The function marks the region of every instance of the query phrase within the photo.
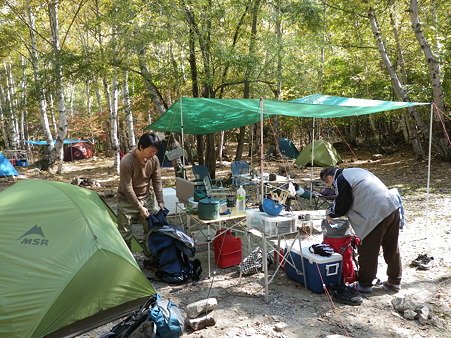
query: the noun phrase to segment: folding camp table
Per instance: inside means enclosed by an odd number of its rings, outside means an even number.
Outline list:
[[[207,228],[206,235],[207,233],[207,246],[208,268],[208,278],[212,277],[211,276],[211,243],[214,239],[220,235],[220,234],[214,236],[210,239],[210,230],[211,226],[213,226],[220,229],[240,231],[245,233],[245,230],[235,229],[241,225],[245,225],[246,217],[246,213],[238,213],[235,208],[231,208],[231,213],[227,215],[220,215],[220,217],[216,219],[210,220],[203,220],[199,218],[197,214],[193,214],[186,212],[186,210],[181,207],[179,203],[176,203],[177,213],[182,212],[186,213],[186,232],[191,234],[191,229],[192,223],[200,225],[201,228]],[[251,243],[248,243],[249,248]]]

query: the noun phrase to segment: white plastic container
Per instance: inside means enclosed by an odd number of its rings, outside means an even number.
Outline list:
[[[278,235],[287,233],[291,233],[296,231],[296,226],[297,214],[285,214],[283,213],[277,216],[271,216],[264,212],[262,212],[257,209],[247,209],[246,212],[246,218],[247,226],[250,228],[256,229],[263,232],[267,235]]]
[[[240,187],[237,191],[236,200],[236,211],[239,212],[245,212],[246,208],[246,192],[242,186],[241,184]]]
[[[172,188],[163,188],[163,196],[165,204],[165,206],[169,211],[168,215],[175,215],[176,207],[176,203],[178,200],[176,194],[176,189]],[[154,195],[154,212],[158,212],[160,210],[156,199]]]

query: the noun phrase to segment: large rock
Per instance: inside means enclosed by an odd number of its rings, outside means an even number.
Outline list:
[[[186,318],[185,321],[186,325],[190,326],[193,330],[200,330],[208,326],[212,326],[216,324],[216,321],[212,313],[196,318]]]
[[[187,314],[189,318],[195,318],[199,316],[200,314],[205,313],[211,311],[217,307],[217,302],[216,298],[207,298],[209,299],[204,299],[187,305]]]

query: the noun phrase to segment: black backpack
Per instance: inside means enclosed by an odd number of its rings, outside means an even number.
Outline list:
[[[195,256],[195,244],[193,239],[187,235],[181,227],[167,223],[166,218],[168,210],[160,210],[157,214],[149,216],[148,221],[150,230],[147,239],[147,245],[150,253],[156,257],[158,270],[156,276],[169,283],[182,283],[191,279],[195,281],[199,280],[202,269],[200,261],[196,259],[192,261],[189,259]]]

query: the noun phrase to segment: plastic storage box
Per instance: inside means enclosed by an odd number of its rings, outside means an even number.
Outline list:
[[[213,242],[215,261],[216,265],[221,268],[225,268],[240,264],[242,259],[242,240],[238,237],[234,237],[230,230],[221,229],[216,232],[216,236],[217,236]]]
[[[176,189],[172,188],[163,188],[163,194],[164,198],[165,206],[169,211],[168,215],[174,215],[176,212],[176,203],[178,200],[176,196]],[[159,209],[158,204],[155,197],[154,198],[154,210],[156,213]]]
[[[310,252],[308,247],[302,247],[302,256],[304,261],[305,275],[308,288],[317,293],[324,293],[323,284],[327,287],[330,284],[334,284],[340,282],[342,266],[342,255],[335,253],[328,257],[318,255]],[[298,243],[295,243],[290,252],[285,254],[286,256],[285,271],[289,277],[305,286],[301,257]]]
[[[288,233],[296,231],[296,225],[297,215],[293,214],[281,214],[277,216],[271,216],[264,212],[262,212],[256,209],[247,209],[246,212],[246,220],[248,228],[253,228],[265,233],[267,235],[276,235]]]

